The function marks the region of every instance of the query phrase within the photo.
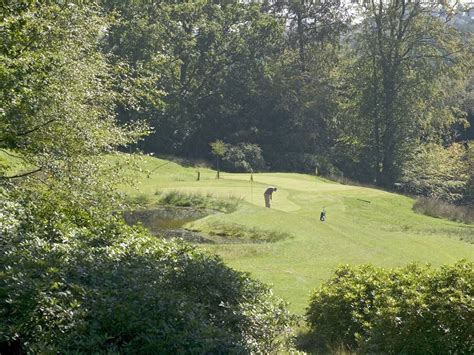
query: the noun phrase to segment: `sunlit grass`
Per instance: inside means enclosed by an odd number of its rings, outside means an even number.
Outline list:
[[[289,301],[291,310],[302,313],[307,304],[310,291],[328,278],[337,265],[369,263],[388,267],[401,266],[413,261],[437,265],[454,262],[462,258],[474,260],[474,246],[460,239],[470,239],[474,234],[474,226],[417,214],[412,209],[414,199],[376,189],[340,184],[309,175],[282,173],[254,174],[252,182],[249,174],[237,174],[221,173],[221,179],[217,181],[215,171],[200,167],[200,181],[196,181],[198,168],[188,167],[153,158],[146,158],[141,165],[141,171],[131,171],[137,179],[136,185],[122,188],[129,196],[146,195],[152,203],[159,202],[161,194],[154,194],[159,190],[163,195],[171,191],[189,194],[211,195],[217,199],[229,200],[236,197],[242,201],[234,213],[213,215],[191,223],[188,227],[208,235],[219,233],[219,229],[235,230],[235,226],[243,226],[247,230],[287,233],[292,238],[283,238],[272,243],[262,243],[248,242],[201,245],[201,247],[221,255],[227,264],[237,269],[249,272],[261,280],[272,285],[275,293]],[[278,186],[278,191],[274,193],[272,209],[265,209],[263,193],[267,185]],[[327,212],[327,221],[319,222],[319,213],[323,207]]]

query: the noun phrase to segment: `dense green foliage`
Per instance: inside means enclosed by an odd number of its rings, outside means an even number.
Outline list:
[[[405,162],[403,175],[400,180],[405,190],[414,193],[451,202],[461,200],[467,193],[469,178],[472,173],[470,169],[472,164],[469,159],[466,149],[460,144],[453,144],[446,148],[433,144],[429,144],[420,147],[414,151],[411,158]]]
[[[3,19],[1,69],[2,94],[1,99],[2,128],[1,137],[2,148],[13,149],[21,149],[23,158],[30,164],[52,171],[58,164],[62,169],[68,157],[82,154],[86,156],[95,155],[99,152],[109,151],[118,144],[126,144],[130,142],[127,132],[114,125],[112,113],[113,94],[109,87],[112,79],[111,69],[100,49],[100,43],[107,20],[102,17],[98,9],[94,7],[62,6],[33,6],[29,9]],[[81,141],[76,137],[80,134],[86,136]],[[57,149],[59,137],[63,148]]]
[[[0,164],[0,175],[2,185],[13,181],[18,189],[50,189],[64,203],[110,209],[115,207],[114,196],[111,192],[120,176],[118,166],[110,164],[101,157],[103,153],[112,153],[147,133],[146,126],[131,122],[119,127],[113,113],[115,94],[111,88],[114,77],[114,69],[101,49],[108,21],[97,6],[61,5],[40,5],[33,2],[20,5],[12,1],[11,12],[2,11],[3,29],[1,33],[0,78],[1,85],[0,102],[0,150],[22,162],[22,169],[10,175],[8,164]]]
[[[342,344],[347,347],[370,353],[428,353],[445,354],[450,353],[469,354],[474,350],[474,309],[472,303],[474,279],[473,263],[460,262],[453,266],[444,266],[438,269],[413,264],[400,269],[387,270],[367,265],[355,267],[347,266],[340,267],[332,278],[313,294],[307,312],[307,319],[314,337],[321,345]]]
[[[144,143],[147,149],[163,153],[170,153],[194,156],[209,156],[208,143],[217,139],[224,139],[229,142],[242,141],[255,130],[254,94],[259,80],[264,76],[266,58],[271,56],[283,36],[282,27],[278,20],[262,11],[259,2],[216,1],[212,2],[200,0],[191,2],[162,1],[147,4],[134,1],[105,1],[104,9],[118,15],[118,22],[112,26],[107,47],[119,61],[127,63],[132,76],[140,77],[140,82],[147,83],[139,87],[139,105],[119,107],[120,118],[127,121],[140,116],[148,119],[157,132]],[[164,107],[155,101],[156,93],[163,93]]]
[[[133,120],[120,125],[115,116],[115,107],[137,107],[148,84],[125,63],[105,51],[110,27],[116,20],[96,4],[49,3],[14,1],[1,5],[0,102],[0,244],[0,352],[51,353],[172,353],[188,351],[202,353],[230,353],[270,352],[287,346],[291,320],[283,303],[273,297],[267,287],[225,266],[220,259],[197,251],[191,246],[177,242],[165,242],[152,237],[147,232],[127,227],[119,218],[116,211],[123,204],[115,189],[124,179],[123,165],[133,168],[129,158],[114,159],[114,154],[147,133],[148,127]],[[158,106],[160,94],[156,91],[154,101]]]
[[[345,117],[342,127],[346,164],[353,160],[353,169],[359,170],[359,179],[367,179],[389,187],[401,177],[403,163],[414,149],[423,144],[443,140],[449,144],[454,133],[451,129],[454,123],[464,123],[464,117],[459,108],[460,102],[456,99],[458,79],[463,78],[470,67],[469,42],[455,28],[442,21],[446,17],[435,4],[428,6],[417,2],[399,1],[367,3],[364,14],[366,19],[353,34],[355,43],[354,50],[350,53],[344,80],[349,88],[349,94],[344,99]]]
[[[2,202],[0,213],[1,250],[0,255],[0,348],[6,352],[19,348],[32,353],[55,352],[63,353],[80,352],[168,353],[185,352],[210,353],[230,353],[271,352],[287,345],[292,317],[286,311],[283,303],[272,296],[270,290],[258,282],[225,266],[220,259],[199,252],[185,243],[160,241],[144,232],[132,229],[115,220],[90,219],[66,208],[51,210],[35,196],[35,201],[16,203]]]
[[[468,150],[466,154],[467,156],[467,166],[469,179],[467,183],[463,198],[469,203],[472,204],[474,203],[474,144],[471,143]]]
[[[115,61],[121,64],[123,79],[118,91],[128,97],[133,97],[132,104],[120,104],[117,111],[121,120],[146,119],[157,130],[140,146],[146,150],[163,154],[175,154],[199,158],[212,158],[207,143],[222,140],[236,147],[243,142],[261,147],[262,157],[271,169],[312,172],[318,167],[318,172],[325,175],[341,175],[361,181],[392,187],[405,174],[416,174],[404,163],[412,157],[414,148],[433,143],[448,146],[461,134],[469,139],[466,118],[472,120],[472,57],[469,50],[472,46],[472,23],[461,7],[403,0],[394,2],[372,1],[352,5],[338,1],[298,1],[205,2],[179,3],[168,1],[150,4],[104,1],[102,8],[116,18],[104,49],[112,53]],[[247,160],[238,157],[242,152],[230,151],[227,169],[248,171]],[[131,77],[135,84],[128,90]]]
[[[266,168],[264,159],[262,155],[262,151],[260,147],[256,144],[244,143],[240,143],[236,145],[228,145],[223,158],[223,168],[228,171],[239,172],[251,172],[264,170]]]

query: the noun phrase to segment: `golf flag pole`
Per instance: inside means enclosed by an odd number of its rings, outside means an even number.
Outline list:
[[[251,169],[250,181],[251,187],[251,202],[253,205],[253,170]]]

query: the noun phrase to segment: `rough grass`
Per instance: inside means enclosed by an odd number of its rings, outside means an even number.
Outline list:
[[[230,243],[201,245],[201,247],[220,255],[227,264],[239,270],[249,272],[262,281],[272,285],[274,293],[290,302],[290,309],[298,313],[303,313],[311,291],[329,277],[338,265],[370,263],[385,267],[398,267],[414,261],[438,265],[453,263],[460,259],[474,260],[474,245],[464,242],[474,235],[474,226],[418,214],[412,210],[414,200],[408,197],[370,188],[346,185],[313,176],[301,174],[273,173],[254,174],[251,182],[249,174],[236,174],[222,173],[220,181],[215,178],[216,172],[209,169],[200,169],[201,181],[196,181],[196,168],[188,168],[154,158],[145,158],[141,167],[143,171],[156,171],[149,175],[136,170],[130,171],[139,180],[135,187],[124,186],[123,191],[129,195],[146,194],[154,203],[159,201],[161,195],[154,195],[157,189],[164,192],[176,191],[206,195],[210,192],[215,199],[228,200],[232,197],[240,198],[241,202],[235,212],[210,216],[191,223],[188,227],[197,229],[208,235],[219,225],[236,225],[289,234],[293,237],[270,243]],[[272,210],[264,207],[263,192],[268,185],[279,187],[273,198]],[[327,212],[327,221],[319,222],[319,213],[323,207]]]
[[[175,190],[171,190],[163,193],[157,192],[154,194],[160,196],[159,203],[162,204],[183,207],[205,208],[212,209],[227,213],[231,213],[236,211],[241,200],[235,197],[231,197],[225,200],[216,198],[209,192],[205,194],[194,192],[184,192]]]
[[[181,207],[190,207],[200,209],[211,209],[222,212],[227,213],[235,212],[242,201],[242,199],[234,196],[230,196],[225,199],[216,197],[210,192],[205,193],[195,192],[187,192],[176,190],[170,190],[160,191],[158,190],[152,195],[140,192],[126,196],[127,204],[132,208],[153,208],[159,205],[163,205]]]
[[[433,217],[440,218],[444,218],[453,221],[465,223],[470,224],[474,223],[474,207],[470,206],[459,206],[455,205],[442,201],[438,199],[424,198],[419,198],[413,206],[413,210],[418,213]]]
[[[138,208],[149,207],[151,204],[152,200],[149,195],[148,195],[144,193],[140,193],[132,196],[128,196],[127,201],[127,202],[130,206],[134,208]]]

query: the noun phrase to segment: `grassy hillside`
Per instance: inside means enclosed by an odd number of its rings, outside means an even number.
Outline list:
[[[147,157],[141,165],[143,171],[131,171],[139,180],[133,188],[124,186],[124,191],[131,196],[144,196],[152,201],[158,198],[157,191],[180,190],[178,191],[209,193],[222,198],[237,197],[242,199],[239,209],[232,214],[214,215],[191,223],[186,227],[208,233],[225,225],[251,227],[288,233],[293,237],[274,243],[254,243],[204,244],[203,247],[222,256],[227,263],[236,269],[249,272],[259,279],[272,285],[275,293],[289,301],[291,310],[301,313],[307,305],[310,291],[328,277],[338,264],[370,263],[384,267],[400,266],[415,261],[436,265],[454,262],[462,258],[474,261],[474,245],[467,242],[474,240],[474,225],[466,225],[416,214],[412,211],[413,199],[375,189],[343,185],[313,176],[287,173],[270,173],[254,174],[254,182],[250,182],[250,174],[221,174],[221,180],[215,180],[215,171],[200,168],[201,180],[196,182],[197,168],[185,168],[174,163]],[[267,185],[278,186],[278,191],[274,193],[273,209],[264,208],[263,191]],[[319,214],[323,206],[327,212],[327,222],[319,222]]]

